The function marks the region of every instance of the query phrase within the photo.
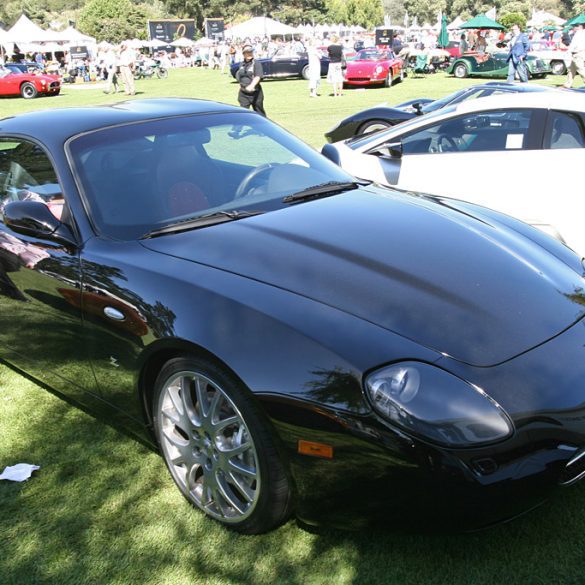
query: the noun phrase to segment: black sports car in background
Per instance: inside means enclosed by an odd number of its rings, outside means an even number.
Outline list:
[[[293,52],[287,47],[281,47],[269,58],[261,58],[257,59],[262,65],[264,78],[301,77],[308,80],[308,57],[306,52],[300,53]],[[321,76],[327,75],[329,64],[329,59],[325,52],[321,56]],[[230,71],[234,78],[241,63],[238,62],[231,65]]]
[[[466,100],[498,94],[498,93],[543,91],[550,88],[543,86],[503,82],[489,82],[484,84],[472,86],[459,90],[442,98],[434,100],[427,98],[416,99],[405,102],[393,107],[383,106],[377,106],[363,110],[346,118],[325,134],[327,142],[336,142],[350,138],[354,136],[368,133],[384,129],[417,116],[431,112],[449,105],[459,103]]]
[[[275,527],[293,513],[306,522],[354,525],[371,513],[388,524],[442,519],[446,527],[490,524],[531,507],[557,485],[575,483],[585,472],[585,283],[581,261],[567,248],[520,222],[469,204],[419,196],[357,183],[338,167],[266,119],[241,108],[193,100],[152,99],[98,107],[37,112],[0,120],[0,357],[88,407],[101,411],[158,444],[174,481],[186,498],[209,516],[243,533],[258,533]]]

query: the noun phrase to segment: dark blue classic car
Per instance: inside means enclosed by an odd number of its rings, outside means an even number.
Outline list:
[[[259,533],[276,527],[294,513],[307,523],[327,522],[350,528],[371,516],[389,526],[440,523],[442,527],[486,525],[532,507],[557,485],[576,483],[585,473],[585,283],[581,259],[560,243],[511,218],[468,203],[402,192],[362,183],[264,117],[235,106],[183,99],[150,99],[92,108],[53,109],[0,119],[0,358],[157,445],[174,481],[186,498],[210,517],[242,533]]]
[[[269,58],[263,58],[257,59],[262,65],[264,78],[301,77],[308,80],[308,57],[306,52],[298,53],[292,51],[287,47],[281,47]],[[321,58],[321,76],[327,75],[329,60],[326,53],[322,51]],[[241,63],[236,63],[231,66],[231,73],[234,77]]]

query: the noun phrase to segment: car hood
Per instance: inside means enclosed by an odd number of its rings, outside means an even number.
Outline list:
[[[385,189],[370,187],[229,223],[141,241],[144,246],[154,251],[235,273],[294,293],[346,312],[463,362],[479,366],[493,365],[507,360],[540,344],[560,333],[583,316],[585,307],[577,301],[584,283],[581,275],[535,243],[494,220],[472,215],[452,202],[448,204]]]

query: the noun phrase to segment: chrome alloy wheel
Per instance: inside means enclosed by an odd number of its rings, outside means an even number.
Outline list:
[[[157,422],[162,451],[172,475],[189,499],[210,516],[226,523],[239,523],[251,515],[259,499],[261,486],[260,468],[256,448],[243,416],[228,395],[214,382],[201,374],[191,371],[179,371],[165,382],[159,397]]]

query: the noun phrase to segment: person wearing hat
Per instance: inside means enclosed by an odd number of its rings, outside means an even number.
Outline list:
[[[573,26],[576,28],[567,51],[571,54],[571,61],[568,70],[567,80],[563,87],[572,88],[574,77],[577,73],[581,76],[581,80],[585,82],[585,24],[581,23]]]
[[[245,45],[242,50],[244,60],[240,65],[236,73],[236,79],[240,86],[238,97],[239,106],[246,108],[251,108],[256,112],[266,117],[266,113],[263,106],[264,96],[260,83],[263,75],[262,65],[254,59],[254,51],[252,45]]]

